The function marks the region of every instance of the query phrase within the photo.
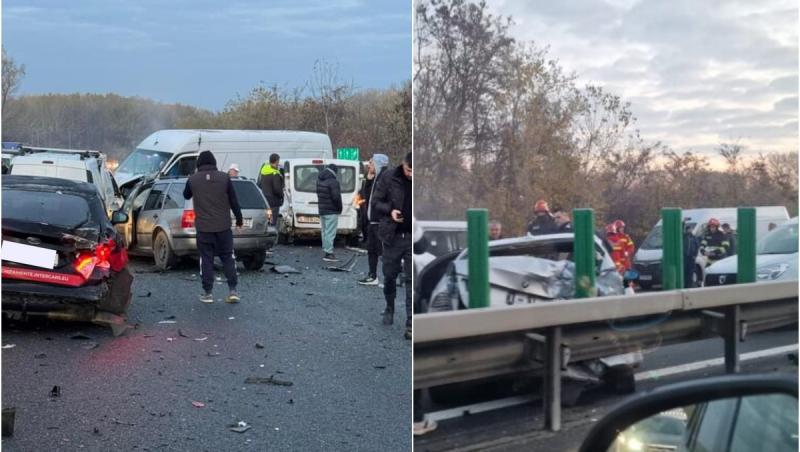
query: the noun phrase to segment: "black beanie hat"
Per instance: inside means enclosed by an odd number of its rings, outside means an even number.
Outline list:
[[[200,153],[198,157],[196,165],[198,168],[205,165],[211,165],[216,167],[216,160],[214,156],[211,151],[207,150]]]

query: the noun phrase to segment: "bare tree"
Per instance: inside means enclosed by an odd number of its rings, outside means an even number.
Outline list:
[[[25,74],[25,65],[17,65],[13,59],[7,55],[5,48],[2,48],[2,108],[5,109],[7,100],[19,87],[21,81]]]

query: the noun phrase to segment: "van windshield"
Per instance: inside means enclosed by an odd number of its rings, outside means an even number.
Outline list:
[[[642,243],[640,247],[642,249],[662,249],[663,245],[663,236],[662,225],[658,224],[650,232]],[[685,227],[687,226],[693,230],[697,224],[694,222],[685,223]]]
[[[156,173],[164,166],[171,156],[171,153],[147,150],[143,149],[137,149],[122,162],[117,170],[118,173],[126,173],[136,175],[148,175]]]
[[[319,173],[324,167],[323,165],[300,165],[294,167],[294,186],[297,191],[302,192],[316,193],[316,186]],[[356,172],[354,167],[350,166],[338,166],[337,176],[341,189],[341,193],[350,193],[355,191],[356,181]]]

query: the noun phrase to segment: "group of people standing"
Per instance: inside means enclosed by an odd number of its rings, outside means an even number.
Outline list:
[[[374,154],[368,164],[367,174],[357,198],[363,234],[368,256],[368,275],[357,282],[362,285],[378,285],[377,267],[379,259],[382,255],[383,265],[385,308],[382,315],[384,325],[393,325],[398,276],[402,273],[405,296],[406,325],[405,338],[411,340],[412,330],[412,287],[411,283],[412,247],[412,155],[409,151],[399,166],[390,169],[388,156],[381,154]]]

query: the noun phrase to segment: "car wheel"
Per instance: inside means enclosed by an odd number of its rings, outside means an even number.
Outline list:
[[[167,270],[173,267],[177,262],[178,258],[174,253],[165,232],[161,230],[156,235],[153,245],[153,254],[156,267],[161,270]]]
[[[263,266],[265,262],[266,258],[266,250],[262,250],[253,255],[247,256],[242,258],[242,261],[245,268],[250,271],[256,271],[260,270]]]

